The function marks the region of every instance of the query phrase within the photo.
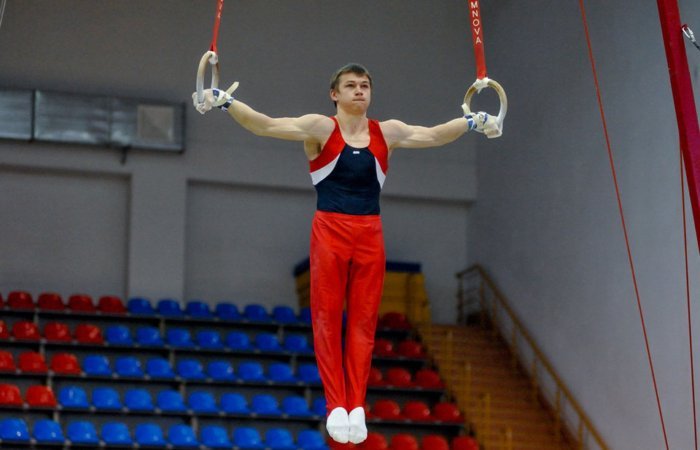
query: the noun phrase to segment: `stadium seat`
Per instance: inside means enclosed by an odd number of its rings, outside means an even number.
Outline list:
[[[233,430],[233,444],[236,446],[247,449],[264,449],[263,441],[257,429],[249,427],[238,427]]]
[[[20,371],[27,373],[48,373],[48,368],[45,361],[43,356],[39,353],[34,351],[25,351],[19,355],[19,367]]]
[[[128,426],[124,423],[118,422],[107,422],[102,425],[101,436],[106,445],[122,445],[131,446],[133,442],[130,433]]]
[[[270,428],[265,433],[265,443],[267,447],[272,450],[295,450],[298,448],[294,443],[294,439],[289,430],[282,428]]]
[[[291,307],[282,305],[278,305],[273,308],[272,314],[273,320],[281,324],[288,324],[297,323],[298,321],[297,317],[294,311]]]
[[[232,331],[227,334],[226,339],[226,346],[232,350],[237,351],[249,351],[253,350],[250,340],[247,334],[239,331]]]
[[[160,331],[157,327],[149,326],[143,326],[136,329],[136,341],[140,346],[161,347],[165,344],[161,336]]]
[[[257,304],[247,304],[244,309],[244,317],[250,321],[257,322],[268,322],[272,320],[266,309],[263,305]]]
[[[282,350],[282,347],[280,346],[278,338],[276,334],[264,332],[260,332],[255,337],[255,341],[256,347],[260,350],[264,352],[277,352]]]
[[[183,412],[187,410],[182,396],[179,391],[173,390],[163,390],[158,392],[157,397],[157,406],[160,410],[168,412]]]
[[[452,439],[451,444],[451,450],[479,450],[479,446],[477,441],[473,438],[469,436],[457,436]]]
[[[249,382],[261,381],[265,381],[264,370],[261,364],[257,362],[253,361],[244,361],[239,364],[237,369],[238,377],[244,381]]]
[[[398,312],[386,312],[379,320],[379,327],[387,328],[397,330],[410,330],[412,327],[408,320],[406,315],[402,313]]]
[[[416,372],[414,381],[417,386],[427,389],[440,389],[445,387],[439,375],[436,371],[429,369],[422,369]]]
[[[10,335],[7,324],[2,320],[0,320],[0,339],[6,339],[10,337]]]
[[[307,337],[303,335],[286,335],[283,343],[284,350],[295,353],[310,353],[313,351],[309,344]]]
[[[0,406],[14,406],[21,407],[23,403],[20,390],[18,386],[13,384],[8,384],[4,383],[0,385]]]
[[[397,420],[401,419],[401,410],[399,405],[396,401],[388,399],[380,399],[375,402],[371,412],[373,416],[383,420]]]
[[[325,397],[318,397],[312,401],[312,406],[311,410],[313,414],[318,415],[324,417],[327,415],[327,405]]]
[[[162,299],[158,301],[157,310],[158,314],[168,317],[183,317],[184,313],[181,307],[179,302],[173,299]]]
[[[15,372],[16,368],[13,355],[8,351],[0,350],[0,372]]]
[[[291,383],[299,381],[297,377],[294,376],[293,371],[290,365],[286,363],[270,363],[267,368],[267,375],[270,380],[279,383]]]
[[[139,378],[144,376],[143,369],[141,363],[137,358],[128,356],[117,357],[114,363],[114,372],[121,377],[137,377]]]
[[[433,406],[432,413],[433,417],[438,421],[455,423],[462,422],[463,418],[459,410],[455,404],[447,402],[439,402]]]
[[[311,324],[311,312],[310,307],[306,306],[308,307],[303,307],[300,309],[299,316],[299,321],[300,321],[307,324]]]
[[[252,397],[251,402],[251,408],[253,412],[260,415],[273,416],[278,416],[282,413],[279,407],[279,403],[277,399],[273,396],[269,394],[257,394]]]
[[[230,392],[222,394],[220,401],[220,406],[221,410],[228,414],[249,414],[250,410],[248,407],[247,402],[245,398],[242,394]]]
[[[48,443],[48,444],[55,443],[64,443],[65,439],[63,432],[59,423],[53,420],[47,419],[40,419],[35,422],[33,428],[33,436],[39,444]]]
[[[72,336],[71,336],[69,327],[66,323],[56,322],[48,322],[44,325],[44,329],[43,333],[45,338],[48,342],[68,342],[72,341]]]
[[[241,315],[238,308],[236,304],[223,302],[217,304],[215,308],[215,313],[219,319],[224,320],[235,321],[241,319]]]
[[[92,405],[98,410],[103,410],[110,411],[121,410],[123,406],[118,392],[114,388],[108,387],[98,387],[93,389],[92,394]]]
[[[375,367],[371,367],[368,379],[368,386],[381,386],[385,384],[383,374],[380,369]]]
[[[207,330],[199,330],[196,335],[196,341],[198,346],[202,348],[209,349],[222,349],[224,346],[219,333],[217,331]]]
[[[218,412],[218,408],[214,396],[210,392],[204,391],[195,391],[190,393],[188,397],[188,405],[194,412],[199,413],[214,413]]]
[[[189,425],[181,424],[175,424],[170,427],[168,431],[168,442],[176,448],[186,447],[191,448],[199,447],[199,443],[196,437],[194,430]]]
[[[178,361],[176,365],[176,370],[179,376],[187,380],[202,380],[206,378],[206,376],[204,373],[202,365],[198,360],[187,359],[183,359]]]
[[[95,325],[91,324],[79,324],[76,328],[74,334],[76,339],[79,343],[86,344],[103,344],[104,340],[102,334],[101,329]]]
[[[328,448],[324,440],[322,434],[315,430],[303,430],[298,433],[297,440],[297,446],[304,450],[324,450]]]
[[[397,387],[405,388],[413,385],[410,372],[402,367],[393,367],[386,370],[385,381],[386,385]]]
[[[217,449],[222,448],[230,449],[233,445],[225,428],[220,426],[211,425],[209,426],[204,426],[200,431],[200,441],[205,447]]]
[[[0,421],[0,440],[11,442],[29,442],[30,436],[26,422],[22,419],[18,418],[6,418]]]
[[[397,351],[398,355],[408,358],[418,359],[425,358],[425,352],[423,346],[419,342],[412,340],[405,340],[399,343]]]
[[[46,311],[63,311],[66,306],[63,301],[60,295],[56,293],[43,293],[39,295],[37,301],[37,305],[38,309]]]
[[[96,309],[92,299],[89,295],[81,294],[74,294],[69,297],[68,304],[68,309],[74,312],[91,313],[96,311]]]
[[[60,352],[53,355],[50,362],[50,370],[57,374],[70,375],[80,375],[82,371],[77,358],[75,354],[64,352]]]
[[[151,395],[149,391],[145,389],[129,389],[124,394],[124,404],[129,410],[136,411],[152,411],[154,408]]]
[[[12,335],[15,339],[19,340],[32,341],[38,341],[42,338],[38,326],[34,322],[28,321],[16,321],[12,326]]]
[[[127,305],[127,309],[131,314],[140,315],[154,315],[156,311],[153,307],[149,299],[141,297],[133,297],[128,300]]]
[[[30,310],[34,309],[34,304],[32,296],[29,292],[23,291],[13,291],[8,294],[7,303],[7,307],[14,310]]]
[[[388,443],[386,439],[382,434],[375,432],[369,432],[366,440],[362,444],[360,448],[364,450],[388,450]],[[427,447],[422,450],[432,450],[431,448]]]
[[[87,355],[83,360],[83,370],[87,375],[94,376],[111,376],[112,372],[108,358],[104,355]]]
[[[429,434],[431,435],[426,435],[421,438],[421,449],[442,450],[450,450],[450,447],[448,441],[444,436],[435,434]]]
[[[167,344],[173,347],[180,348],[191,348],[195,346],[194,342],[192,340],[190,331],[186,329],[180,328],[169,328],[166,332],[166,340]]]
[[[415,436],[405,433],[400,433],[392,435],[390,442],[390,450],[419,450],[419,446],[418,441]]]
[[[211,318],[212,314],[210,310],[209,305],[204,302],[200,300],[192,300],[187,302],[185,310],[185,315],[196,318]]]
[[[106,342],[111,345],[128,346],[133,345],[130,329],[126,326],[122,325],[111,325],[106,328],[104,335]]]
[[[51,387],[43,385],[33,385],[28,387],[25,395],[25,399],[28,405],[33,408],[55,408],[57,405],[56,397]]]
[[[235,381],[235,375],[234,370],[232,365],[229,361],[219,360],[208,362],[207,367],[207,373],[209,377],[213,380],[218,381]]]
[[[297,375],[303,383],[312,384],[317,384],[321,383],[320,375],[316,364],[307,363],[309,364],[300,364],[297,369]]]
[[[425,402],[413,400],[414,401],[407,401],[404,406],[401,412],[404,418],[414,421],[428,421],[432,420],[429,406]]]
[[[68,424],[67,429],[67,438],[74,444],[99,444],[99,438],[93,422],[78,420],[80,421],[74,421]]]
[[[121,298],[117,296],[107,295],[99,298],[98,304],[97,308],[100,312],[108,314],[123,314],[127,312],[127,310]]]
[[[90,407],[88,400],[87,394],[83,388],[75,385],[68,385],[70,386],[65,386],[58,391],[58,401],[62,408],[75,409],[86,409]]]
[[[375,340],[373,352],[374,356],[381,357],[392,357],[396,356],[393,343],[386,339],[380,338]]]
[[[136,426],[134,433],[136,443],[142,446],[165,447],[167,444],[164,437],[163,432],[159,425],[152,423],[143,423]]]
[[[149,377],[157,379],[171,379],[175,378],[175,374],[168,360],[164,358],[158,357],[153,357],[146,361],[146,372]]]
[[[312,411],[309,408],[308,403],[304,397],[296,395],[292,395],[285,397],[282,401],[282,412],[290,416],[299,417],[307,417],[313,415]]]

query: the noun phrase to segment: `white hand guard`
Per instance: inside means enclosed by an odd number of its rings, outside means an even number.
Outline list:
[[[192,97],[194,106],[202,115],[213,108],[211,107],[217,107],[225,111],[230,107],[234,99],[231,94],[235,91],[238,86],[238,82],[236,82],[226,91],[218,89],[205,89],[203,102],[199,104],[197,97],[197,92],[193,93]]]
[[[496,117],[484,112],[467,113],[465,109],[465,105],[462,105],[463,110],[465,110],[465,117],[468,122],[469,130],[474,130],[485,135],[489,138],[493,138],[501,136],[501,131]]]

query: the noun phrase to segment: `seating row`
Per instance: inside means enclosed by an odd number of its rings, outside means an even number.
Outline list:
[[[366,441],[360,445],[346,444],[337,444],[331,441],[330,446],[331,449],[351,449],[353,448],[365,450],[480,450],[476,440],[468,436],[459,436],[452,438],[450,442],[444,436],[436,434],[428,434],[419,439],[414,435],[406,433],[401,433],[395,434],[388,440],[384,435],[374,432],[369,432]]]
[[[20,418],[8,418],[0,421],[0,438],[2,442],[29,443],[32,437],[39,443],[54,444],[66,444],[118,446],[128,446],[135,445],[152,448],[209,448],[213,449],[238,447],[248,449],[301,450],[320,450],[328,448],[319,432],[314,430],[301,430],[295,440],[291,432],[283,428],[271,428],[266,431],[263,438],[257,429],[250,427],[238,427],[229,432],[225,427],[213,425],[201,427],[198,438],[192,426],[181,424],[170,425],[165,434],[161,426],[155,423],[141,423],[136,425],[132,433],[127,424],[120,422],[109,422],[102,425],[100,434],[92,422],[80,420],[66,424],[65,435],[60,423],[47,419],[38,420],[34,423],[31,435],[26,421]]]

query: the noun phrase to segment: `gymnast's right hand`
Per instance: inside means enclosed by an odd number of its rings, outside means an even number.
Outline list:
[[[205,89],[203,92],[203,101],[199,103],[197,92],[192,93],[193,104],[196,110],[203,114],[215,107],[219,108],[225,111],[230,107],[234,99],[232,94],[238,86],[238,82],[236,82],[226,91],[214,88],[215,89]]]

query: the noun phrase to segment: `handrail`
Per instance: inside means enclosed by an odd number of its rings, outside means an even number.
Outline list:
[[[500,307],[507,315],[513,325],[512,340],[504,339],[514,355],[518,355],[517,336],[516,331],[523,337],[533,355],[532,369],[533,385],[536,389],[544,389],[543,384],[539,381],[542,372],[537,370],[538,360],[556,386],[556,392],[555,411],[557,426],[562,429],[566,422],[562,412],[562,403],[564,399],[571,406],[578,420],[577,441],[577,449],[584,449],[584,430],[592,438],[601,450],[610,450],[578,402],[571,393],[525,327],[510,306],[505,297],[482,267],[478,265],[474,265],[456,274],[460,282],[459,291],[459,304],[460,316],[464,315],[463,311],[467,306],[465,297],[464,282],[469,276],[477,274],[481,282],[478,287],[478,299],[483,312],[489,313],[491,320],[497,328],[497,319],[496,312],[488,307],[487,300],[484,290],[484,283],[493,294],[492,308]],[[505,330],[497,330],[503,335]],[[522,367],[526,366],[521,360]]]

